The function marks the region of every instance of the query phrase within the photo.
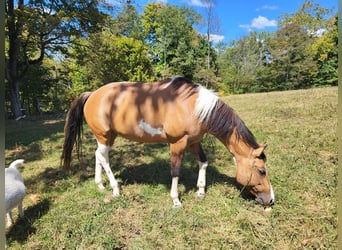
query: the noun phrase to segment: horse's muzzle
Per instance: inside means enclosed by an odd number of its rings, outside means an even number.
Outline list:
[[[274,204],[274,198],[270,197],[270,195],[267,195],[263,193],[259,193],[256,197],[256,201],[263,206],[273,206]]]
[[[274,193],[272,186],[270,186],[270,192],[268,193],[262,193],[262,192],[257,194],[256,197],[256,201],[262,205],[265,206],[273,206],[275,202],[275,198]]]

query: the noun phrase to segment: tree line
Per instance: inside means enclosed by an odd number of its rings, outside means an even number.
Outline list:
[[[23,0],[6,0],[6,42],[6,103],[15,118],[21,117],[24,112],[32,114],[44,111],[58,111],[67,109],[71,101],[82,92],[94,89],[106,83],[116,81],[155,81],[174,75],[181,75],[224,94],[296,89],[327,85],[337,85],[337,15],[313,2],[306,0],[296,13],[284,14],[278,18],[279,29],[275,32],[251,32],[246,36],[226,44],[222,43],[213,43],[210,39],[209,18],[207,34],[200,34],[196,29],[206,18],[189,7],[149,2],[139,14],[136,6],[129,0],[113,7],[102,1],[89,0],[51,1],[32,0],[25,4]]]

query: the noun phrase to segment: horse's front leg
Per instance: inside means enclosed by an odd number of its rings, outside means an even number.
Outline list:
[[[101,157],[102,153],[97,151],[96,149],[95,156],[95,183],[98,187],[101,190],[105,190],[105,188],[102,182],[102,168]]]
[[[198,190],[197,193],[197,197],[201,199],[203,199],[205,197],[206,177],[206,171],[208,164],[207,159],[202,148],[200,143],[196,143],[189,146],[189,150],[194,156],[198,162],[199,166],[199,171],[197,183]]]
[[[208,163],[206,162],[202,162],[200,161],[198,162],[199,166],[199,171],[197,185],[198,188],[197,195],[198,198],[203,199],[205,196],[206,178],[206,169],[208,165]]]
[[[171,171],[172,181],[170,195],[173,201],[173,206],[174,208],[178,208],[182,207],[182,205],[179,199],[178,188],[178,184],[180,172],[180,170],[184,156],[184,151],[185,147],[184,143],[175,143],[177,144],[172,144],[170,145],[171,157]]]
[[[103,190],[104,188],[103,184],[102,183],[102,175],[101,166],[104,169],[109,179],[111,187],[112,187],[113,191],[113,197],[116,197],[120,195],[119,186],[111,170],[109,162],[109,152],[111,147],[98,143],[98,147],[95,154],[96,156],[96,165],[95,178],[95,182],[99,188],[99,189]]]

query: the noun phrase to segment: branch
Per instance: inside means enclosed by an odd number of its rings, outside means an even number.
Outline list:
[[[43,36],[40,36],[40,55],[37,59],[31,60],[28,61],[29,66],[30,65],[33,65],[39,63],[44,59],[45,53],[45,45],[43,41]]]

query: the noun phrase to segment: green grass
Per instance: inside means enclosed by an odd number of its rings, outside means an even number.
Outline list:
[[[183,209],[173,209],[169,193],[170,187],[169,148],[162,144],[142,144],[118,139],[110,155],[113,172],[121,182],[121,197],[110,200],[111,191],[106,182],[106,192],[99,192],[94,183],[94,152],[97,144],[85,125],[82,164],[74,159],[72,173],[66,173],[59,169],[61,149],[63,141],[63,122],[62,118],[34,119],[16,122],[8,121],[6,127],[6,165],[15,159],[23,158],[27,161],[22,171],[28,193],[24,201],[25,219],[17,219],[17,210],[14,214],[16,224],[6,230],[7,249],[200,249],[337,249],[337,138],[336,134],[337,118],[337,87],[328,88],[231,96],[222,98],[233,107],[253,132],[260,143],[267,142],[267,165],[276,197],[276,203],[271,213],[264,215],[262,207],[254,202],[235,182],[235,168],[231,156],[219,142],[209,135],[203,142],[210,164],[207,175],[207,195],[203,201],[196,200],[197,165],[188,153],[181,173],[180,188]]]

